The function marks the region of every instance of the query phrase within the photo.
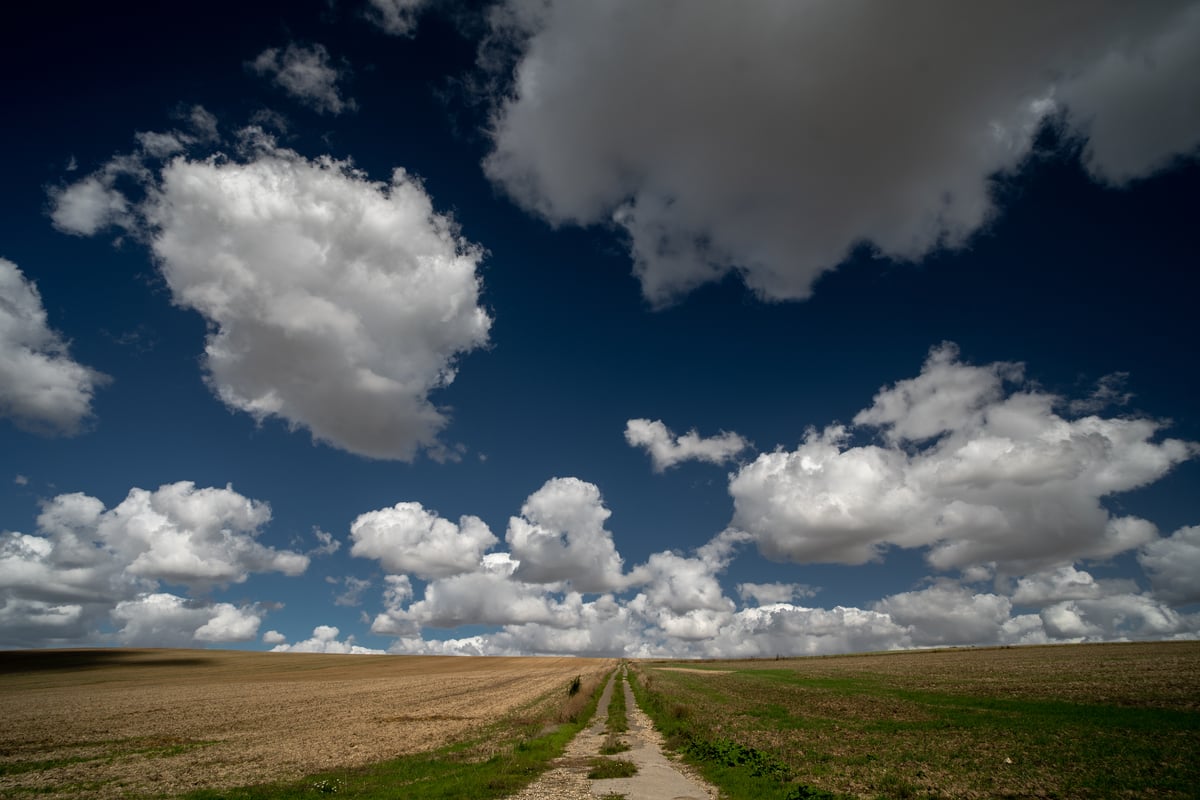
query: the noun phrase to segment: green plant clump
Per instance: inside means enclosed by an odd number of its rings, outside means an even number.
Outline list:
[[[611,759],[599,757],[593,759],[587,775],[588,779],[609,779],[629,777],[637,773],[637,766],[633,762],[622,759]]]

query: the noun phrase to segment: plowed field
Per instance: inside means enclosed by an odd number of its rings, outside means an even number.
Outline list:
[[[79,797],[109,798],[146,793],[174,793],[200,787],[232,786],[300,776],[335,767],[358,765],[435,748],[530,707],[540,699],[561,694],[575,675],[596,675],[616,662],[573,658],[477,658],[331,655],[169,650],[80,650],[0,653],[0,796]]]

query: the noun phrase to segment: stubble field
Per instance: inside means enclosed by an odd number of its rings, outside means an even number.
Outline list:
[[[742,662],[638,664],[639,682],[652,714],[678,747],[734,797],[775,798],[1059,798],[1198,797],[1200,788],[1200,642],[1176,642],[971,649]]]
[[[505,718],[536,714],[538,702],[557,697],[577,674],[594,683],[615,661],[567,658],[485,658],[360,656],[171,650],[79,650],[0,653],[0,797],[114,797],[175,794],[202,787],[228,787],[295,778],[331,769],[372,763],[415,752],[425,752],[476,733]]]

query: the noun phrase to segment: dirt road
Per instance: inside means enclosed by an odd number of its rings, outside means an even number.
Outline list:
[[[562,758],[535,783],[516,795],[510,800],[594,800],[598,798],[622,796],[627,800],[716,800],[718,792],[684,765],[664,755],[661,735],[654,729],[651,721],[637,705],[627,682],[619,681],[625,693],[629,731],[619,737],[630,745],[631,750],[612,757],[632,761],[637,767],[637,773],[631,777],[595,780],[586,777],[606,738],[605,730],[608,708],[617,679],[609,682],[601,697],[593,723],[573,739]]]

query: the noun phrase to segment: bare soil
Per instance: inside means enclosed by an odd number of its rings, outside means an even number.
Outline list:
[[[562,693],[575,675],[597,676],[616,662],[573,658],[479,658],[335,655],[171,650],[79,650],[0,653],[0,796],[13,796],[34,790],[42,797],[123,797],[146,793],[176,793],[202,787],[223,787],[294,778],[332,768],[359,765],[435,748],[467,737],[508,716],[532,715],[539,700]]]

